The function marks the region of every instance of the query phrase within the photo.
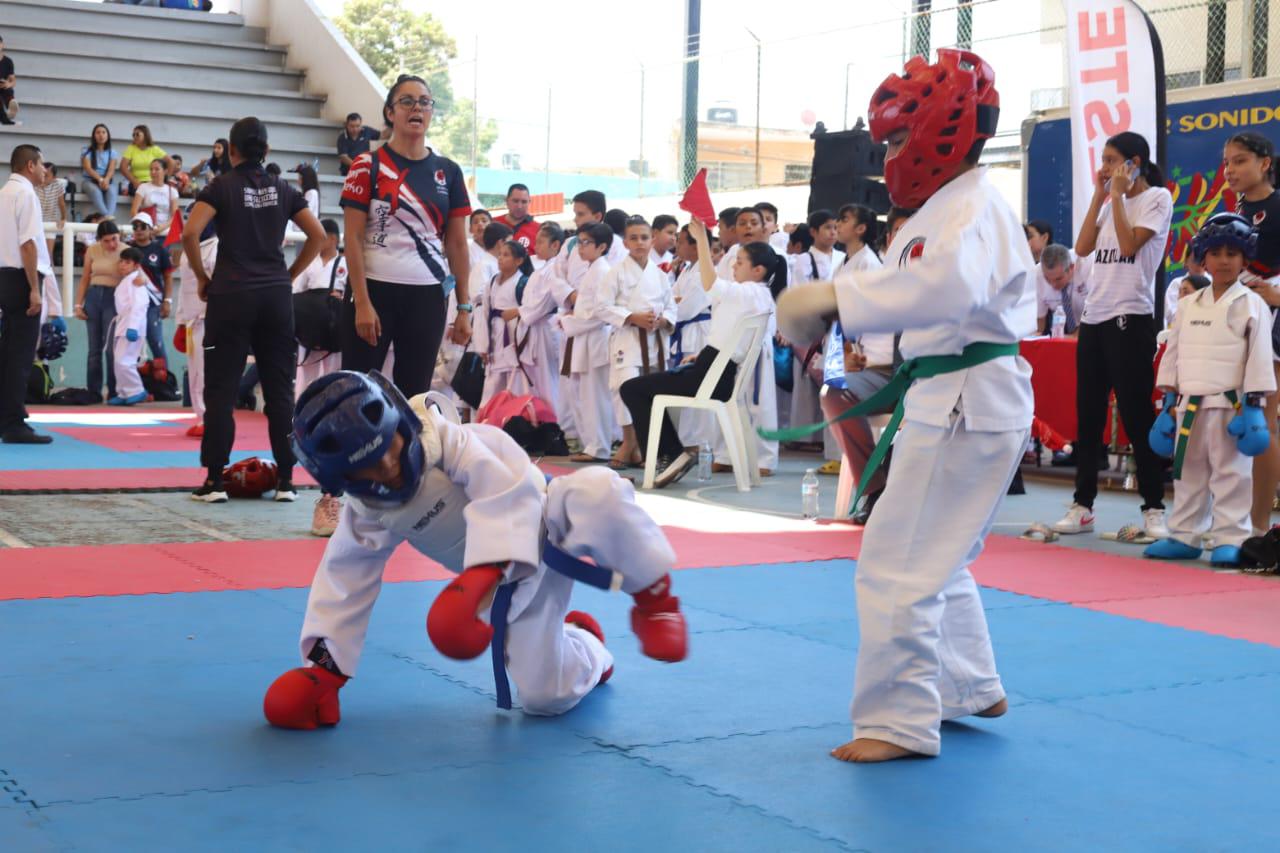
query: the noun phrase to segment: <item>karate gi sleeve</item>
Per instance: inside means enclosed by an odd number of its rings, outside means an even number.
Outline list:
[[[578,297],[572,313],[562,316],[561,325],[567,335],[580,336],[605,326],[598,316],[596,308],[601,284],[600,277],[589,272],[584,277],[578,289]]]
[[[147,313],[150,300],[144,287],[135,289],[130,307],[128,319],[125,329],[136,329],[144,338],[147,328]]]
[[[1248,312],[1248,347],[1242,389],[1244,393],[1274,393],[1277,389],[1273,364],[1272,341],[1272,321],[1271,312],[1261,298],[1251,294],[1249,298],[1237,300],[1236,305],[1243,304]]]
[[[957,215],[960,222],[950,223],[929,242],[922,256],[904,268],[888,267],[872,271],[847,271],[838,277],[835,285],[840,319],[845,333],[851,337],[871,332],[895,333],[899,331],[956,322],[983,308],[990,300],[989,286],[993,267],[992,254],[1001,251],[979,226]]]
[[[1178,377],[1177,364],[1179,353],[1178,341],[1182,318],[1182,314],[1178,313],[1170,327],[1168,336],[1165,343],[1165,351],[1162,357],[1156,381],[1157,387],[1168,387],[1178,391]]]
[[[606,323],[618,328],[625,327],[627,319],[632,312],[629,306],[618,304],[620,284],[620,278],[622,267],[613,267],[598,285],[597,294],[593,315]]]
[[[373,607],[379,593],[386,562],[402,540],[373,521],[358,514],[348,503],[344,503],[335,532],[329,541],[312,583],[300,643],[300,651],[304,662],[317,640],[324,639],[340,670],[349,677],[355,675]]]
[[[523,566],[516,571],[526,575],[539,564],[543,514],[542,474],[534,468],[527,454],[507,434],[496,428],[482,425],[459,426],[436,417],[435,422],[441,442],[441,466],[452,482],[463,488],[468,500],[464,513],[467,530],[464,563],[466,567],[511,561]]]
[[[710,305],[710,300],[708,295],[701,285],[700,277],[696,282],[696,286],[682,288],[680,294],[681,300],[676,306],[676,320],[681,321],[689,320],[706,310]]]
[[[473,307],[472,323],[473,335],[472,344],[476,352],[487,353],[491,351],[490,337],[492,332],[488,313],[489,305],[489,290],[485,288],[478,291],[472,290],[471,296]]]
[[[60,289],[56,278],[51,272],[43,275],[42,288],[42,296],[44,312],[43,317],[63,316],[63,306]]]
[[[672,287],[668,286],[663,289],[663,299],[662,308],[659,314],[660,318],[664,320],[673,327],[677,320],[678,316],[677,305],[674,299],[674,292]]]
[[[554,285],[555,281],[554,270],[543,267],[546,272],[541,272],[536,292],[531,283],[524,292],[524,302],[519,307],[519,315],[521,323],[526,327],[531,326],[552,314],[558,305]]]

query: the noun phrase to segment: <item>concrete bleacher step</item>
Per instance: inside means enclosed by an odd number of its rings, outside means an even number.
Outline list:
[[[35,23],[11,25],[0,23],[5,41],[6,53],[13,57],[19,81],[24,69],[22,57],[25,47],[40,50],[59,50],[90,56],[96,56],[123,60],[109,79],[127,82],[130,78],[131,67],[135,57],[176,61],[202,62],[206,63],[264,65],[283,68],[286,52],[283,48],[270,46],[262,42],[227,42],[218,40],[222,33],[213,33],[208,39],[135,33],[116,36],[105,36],[90,30],[66,30]],[[43,15],[33,17],[34,22],[43,21]],[[7,5],[0,2],[0,11]]]
[[[194,95],[189,86],[178,80],[148,76],[135,79],[126,84],[98,79],[77,73],[58,76],[23,74],[20,101],[55,102],[64,92],[66,83],[74,83],[83,97],[101,109],[130,110],[146,103],[149,112],[162,115],[189,112],[194,108],[216,114],[230,115],[244,109],[248,99],[259,115],[315,119],[319,117],[325,98],[303,95],[296,91],[268,91],[248,89],[225,90],[209,87]],[[113,132],[124,133],[122,128]]]
[[[4,0],[0,5],[0,25],[8,43],[8,33],[19,26],[37,23],[42,26],[105,36],[150,36],[170,38],[202,39],[224,42],[263,42],[266,35],[262,29],[246,27],[242,16],[231,14],[217,14],[138,7],[81,0]]]
[[[221,63],[197,62],[186,57],[181,59],[131,58],[125,71],[129,77],[117,79],[122,70],[121,59],[95,55],[86,55],[63,49],[53,50],[33,49],[26,45],[20,53],[21,96],[26,90],[26,81],[34,77],[58,78],[72,68],[76,76],[106,81],[114,80],[126,91],[133,80],[141,79],[151,82],[166,82],[185,87],[198,86],[201,93],[216,92],[223,93],[258,89],[273,91],[301,92],[304,75],[300,72],[276,66],[242,64],[230,66]]]

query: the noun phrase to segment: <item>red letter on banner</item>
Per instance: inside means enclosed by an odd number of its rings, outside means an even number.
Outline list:
[[[1126,100],[1122,99],[1115,104],[1115,109],[1119,115],[1117,119],[1113,120],[1108,104],[1104,101],[1095,100],[1084,105],[1083,112],[1083,119],[1086,129],[1087,139],[1092,140],[1100,134],[1109,137],[1129,129],[1131,122],[1131,113]],[[1095,129],[1095,123],[1102,127]]]
[[[1096,14],[1097,28],[1096,32],[1090,30],[1088,13],[1082,11],[1078,16],[1078,26],[1081,51],[1085,51],[1123,47],[1127,44],[1125,18],[1123,7],[1116,7],[1111,11],[1113,30],[1106,30],[1106,12],[1100,12]]]
[[[1122,50],[1115,54],[1116,60],[1114,66],[1093,69],[1083,70],[1081,74],[1082,83],[1089,84],[1110,81],[1115,82],[1117,93],[1127,93],[1129,89],[1129,75],[1127,63],[1127,51]]]

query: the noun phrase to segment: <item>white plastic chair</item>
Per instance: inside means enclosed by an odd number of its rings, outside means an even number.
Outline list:
[[[842,455],[834,513],[834,518],[844,518],[850,515],[852,510],[852,501],[857,489],[858,483],[852,472],[852,467],[847,458]],[[891,414],[878,414],[867,417],[874,438],[878,442],[884,430],[888,425],[891,418]]]
[[[749,335],[749,344],[744,358],[738,368],[732,393],[728,401],[716,401],[711,396],[731,358],[732,352],[727,348],[719,352],[693,397],[663,394],[655,396],[653,401],[642,489],[652,489],[654,485],[662,421],[667,408],[687,408],[709,410],[715,414],[725,441],[727,451],[733,466],[738,490],[745,492],[753,485],[759,485],[760,479],[756,446],[747,411],[741,400],[744,384],[757,368],[769,319],[766,313],[744,321],[739,334]]]

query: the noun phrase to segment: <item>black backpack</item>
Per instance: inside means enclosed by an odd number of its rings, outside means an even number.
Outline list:
[[[25,396],[25,403],[40,404],[49,402],[54,385],[46,363],[37,360],[33,366],[28,377],[27,388]]]
[[[324,290],[316,289],[306,290],[292,295],[294,319],[295,336],[299,344],[311,352],[322,352],[335,353],[341,351],[341,323],[342,301],[333,296],[340,255],[334,262],[328,288]]]

